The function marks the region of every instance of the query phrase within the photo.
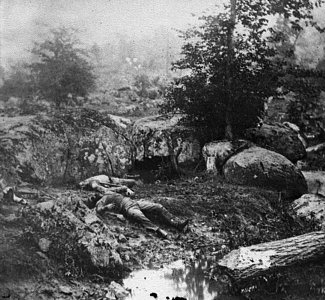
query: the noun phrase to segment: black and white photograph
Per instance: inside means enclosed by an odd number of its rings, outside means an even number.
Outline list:
[[[325,0],[0,0],[0,299],[25,300],[325,300]]]

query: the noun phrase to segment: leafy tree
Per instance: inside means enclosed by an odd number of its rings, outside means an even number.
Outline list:
[[[65,103],[69,97],[75,98],[79,96],[85,97],[91,89],[95,87],[95,77],[93,73],[93,67],[87,59],[87,52],[80,47],[80,42],[76,37],[76,30],[64,28],[55,29],[50,32],[50,37],[41,43],[35,43],[32,53],[38,58],[38,61],[32,64],[31,68],[36,80],[36,85],[41,95],[52,102],[58,107]]]
[[[27,64],[19,62],[10,67],[8,76],[4,77],[2,85],[0,91],[1,98],[7,100],[11,97],[17,97],[23,99],[31,97],[35,91],[34,90],[34,83],[33,78]]]
[[[177,69],[191,70],[191,74],[178,79],[168,93],[165,111],[171,111],[185,113],[189,122],[199,128],[204,135],[203,139],[208,140],[225,137],[229,139],[242,134],[244,129],[254,125],[263,115],[265,100],[276,93],[276,87],[280,84],[279,79],[284,74],[286,67],[278,56],[280,48],[275,45],[276,28],[270,25],[270,16],[281,16],[288,20],[291,30],[302,31],[302,22],[314,25],[312,18],[312,10],[315,5],[320,5],[322,1],[311,2],[306,0],[302,1],[290,0],[230,0],[223,12],[215,16],[202,16],[203,25],[184,31],[182,35],[186,42],[182,49],[183,57],[173,65]]]

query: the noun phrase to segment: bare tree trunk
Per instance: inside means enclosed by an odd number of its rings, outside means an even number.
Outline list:
[[[285,267],[299,263],[304,263],[313,260],[325,257],[325,231],[316,231],[310,233],[286,239],[240,248],[231,252],[218,261],[218,265],[223,268],[228,275],[238,283],[270,272],[282,267]]]
[[[176,153],[171,154],[170,159],[172,170],[172,172],[180,176],[183,172],[179,166],[178,158],[181,153],[183,149],[182,146],[180,146]]]
[[[233,138],[233,131],[231,119],[232,107],[232,102],[233,102],[231,90],[232,90],[232,76],[231,67],[233,58],[234,40],[233,42],[234,36],[234,30],[236,22],[236,0],[231,0],[230,3],[231,7],[230,8],[230,22],[227,35],[228,56],[226,76],[227,90],[227,98],[228,96],[227,103],[225,121],[226,121],[225,136],[226,139],[232,140]]]

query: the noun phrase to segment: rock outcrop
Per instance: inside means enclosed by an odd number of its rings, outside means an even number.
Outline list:
[[[127,172],[132,165],[133,146],[128,138],[127,134],[131,124],[130,120],[85,109],[78,110],[74,109],[51,117],[33,116],[6,118],[0,118],[0,149],[2,154],[1,161],[1,170],[2,177],[8,185],[16,184],[20,181],[49,184],[64,182],[78,182],[82,179],[102,173],[119,176]]]
[[[253,186],[275,190],[282,193],[285,198],[292,199],[299,197],[307,192],[307,185],[304,177],[299,169],[285,157],[275,152],[258,147],[251,147],[231,157],[226,163],[223,168],[224,175],[227,181],[232,183]]]
[[[43,205],[40,203],[34,206],[26,207],[24,211],[24,215],[33,229],[31,233],[33,237],[39,245],[46,240],[46,251],[48,255],[60,260],[57,254],[64,250],[65,255],[69,256],[74,259],[76,264],[80,264],[81,268],[90,272],[96,271],[107,274],[111,272],[116,272],[123,271],[123,262],[117,250],[119,244],[114,235],[102,220],[80,200],[80,195],[75,194],[69,197],[62,195],[62,199],[53,202],[52,205]]]
[[[321,195],[325,197],[325,171],[303,171],[302,173],[304,176],[307,183],[308,188],[308,192],[311,194],[316,194]]]
[[[165,116],[158,115],[150,117],[143,118],[136,121],[133,127],[132,138],[135,144],[136,150],[136,160],[141,161],[147,158],[160,157],[167,157],[172,156],[177,157],[178,163],[189,162],[196,161],[200,156],[200,146],[198,141],[193,137],[193,131],[189,128],[178,124],[182,117],[183,116],[174,116],[170,118]]]
[[[293,209],[298,216],[306,218],[310,220],[312,219],[324,226],[325,224],[324,211],[325,213],[325,197],[321,196],[322,195],[310,194],[304,194],[299,198],[294,201],[293,200],[292,207]]]
[[[306,150],[302,138],[297,131],[287,125],[278,123],[274,125],[264,124],[258,128],[251,128],[247,130],[245,135],[247,139],[259,146],[267,149],[281,154],[287,158],[294,163],[300,160],[306,156]]]
[[[252,143],[244,140],[238,140],[234,141],[218,141],[212,142],[205,144],[202,150],[202,153],[206,163],[206,167],[207,171],[221,170],[226,161],[232,156],[237,153],[252,146]]]

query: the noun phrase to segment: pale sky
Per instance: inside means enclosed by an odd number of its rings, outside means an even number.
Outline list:
[[[200,15],[205,9],[216,10],[215,5],[224,2],[220,0],[0,0],[0,25],[1,43],[0,47],[2,64],[7,64],[10,57],[17,59],[24,56],[24,51],[31,46],[33,40],[37,39],[44,28],[43,24],[47,24],[52,27],[63,26],[74,26],[80,28],[83,32],[81,37],[83,41],[89,44],[96,42],[100,44],[107,43],[117,33],[122,33],[137,37],[150,34],[159,27],[185,29],[189,23],[195,23],[197,18],[193,17],[192,13]]]
[[[137,39],[142,36],[152,34],[157,28],[176,29],[184,29],[197,22],[197,17],[207,10],[212,14],[221,11],[216,6],[220,7],[225,0],[0,0],[0,64],[7,67],[11,59],[25,59],[33,41],[37,40],[46,30],[44,24],[51,27],[66,26],[73,26],[82,30],[81,39],[84,43],[91,45],[95,42],[99,44],[109,43],[119,33],[126,34],[131,38]],[[325,17],[325,7],[314,13],[319,21],[323,21]],[[196,17],[191,16],[194,12]]]

